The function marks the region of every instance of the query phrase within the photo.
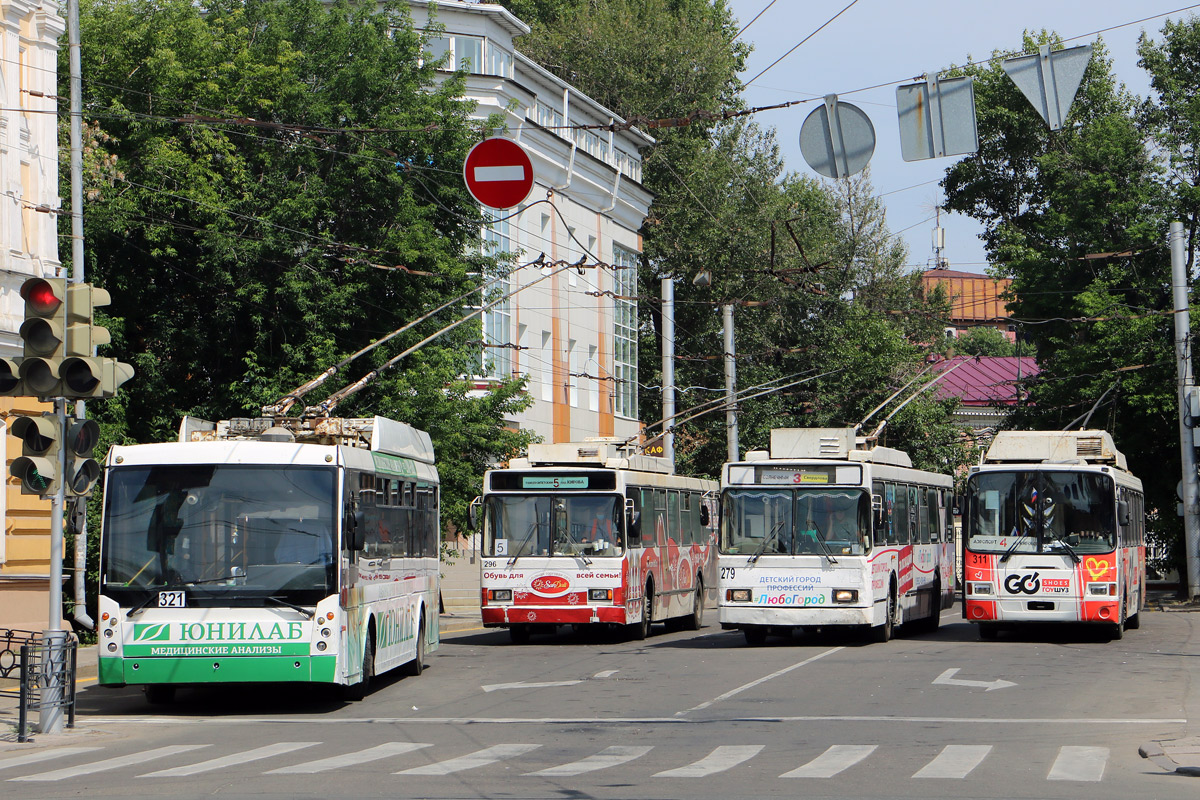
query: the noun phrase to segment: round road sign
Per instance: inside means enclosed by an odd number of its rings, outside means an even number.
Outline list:
[[[467,187],[473,197],[484,206],[501,209],[513,207],[524,201],[532,190],[533,182],[533,167],[529,156],[519,144],[508,139],[496,137],[483,140],[471,149],[464,162],[464,179]]]

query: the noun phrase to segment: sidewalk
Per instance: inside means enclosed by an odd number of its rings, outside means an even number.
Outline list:
[[[474,631],[483,631],[480,614],[477,609],[473,612],[455,609],[450,613],[441,614],[439,618],[439,630],[442,637]],[[77,681],[82,682],[86,681],[91,682],[97,677],[98,666],[97,662],[98,654],[96,645],[79,646],[77,653],[76,669],[77,673]]]
[[[1194,777],[1200,777],[1200,737],[1186,737],[1182,738],[1147,742],[1139,748],[1139,755],[1148,759],[1164,770]],[[1148,609],[1168,613],[1185,613],[1200,612],[1200,602],[1191,602],[1177,598],[1177,593],[1173,592],[1149,592]]]

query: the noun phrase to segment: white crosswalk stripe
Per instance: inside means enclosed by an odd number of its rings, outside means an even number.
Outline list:
[[[619,765],[631,761],[644,755],[654,748],[650,746],[611,746],[602,751],[575,762],[528,773],[526,775],[553,777],[573,776]]]
[[[39,752],[30,752],[21,755],[0,760],[0,770],[18,766],[23,766],[76,754],[90,752],[103,748],[91,746],[80,746],[76,747],[68,747],[54,748]]]
[[[57,781],[135,765],[170,756],[211,746],[207,744],[198,745],[174,745],[108,759],[79,766],[26,776],[8,779],[12,781],[35,781],[40,782]]]
[[[189,765],[152,772],[139,776],[145,778],[151,777],[155,778],[188,776],[230,767],[280,755],[321,744],[317,742],[282,742]]]
[[[397,755],[401,755],[434,746],[430,743],[389,742],[364,750],[281,768],[270,770],[263,774],[312,774],[367,763]]]
[[[964,778],[981,763],[992,750],[991,745],[948,745],[930,762],[911,777],[916,778],[933,778],[960,779]]]
[[[717,747],[707,756],[689,765],[656,773],[654,777],[703,777],[724,771],[752,758],[764,749],[765,745],[756,745],[734,746],[729,745]]]
[[[826,778],[831,777],[858,763],[875,751],[877,745],[835,745],[828,748],[825,752],[805,765],[783,774],[780,778]]]
[[[518,756],[541,747],[541,744],[501,744],[470,754],[424,766],[396,772],[397,775],[445,775],[485,766],[507,758]]]
[[[1109,755],[1109,749],[1101,747],[1062,746],[1047,779],[1058,781],[1084,781],[1093,782],[1102,780]]]

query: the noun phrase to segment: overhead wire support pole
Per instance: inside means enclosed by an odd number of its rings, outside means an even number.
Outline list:
[[[1189,291],[1184,249],[1185,232],[1182,222],[1171,222],[1169,229],[1174,317],[1174,334],[1177,359],[1179,418],[1181,444],[1182,492],[1186,570],[1186,592],[1189,600],[1194,600],[1200,591],[1200,478],[1197,474],[1195,431],[1196,417],[1191,414],[1190,403],[1195,390],[1189,344],[1190,338]]]
[[[733,305],[725,303],[722,308],[725,367],[726,399],[727,455],[727,461],[737,461],[739,445],[736,392],[736,358],[734,336]]]

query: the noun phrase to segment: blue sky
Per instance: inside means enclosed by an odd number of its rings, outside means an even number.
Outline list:
[[[889,228],[909,244],[908,264],[923,270],[931,260],[935,209],[943,198],[938,183],[954,157],[905,163],[901,158],[895,98],[896,86],[929,71],[991,57],[993,51],[1018,48],[1024,31],[1046,29],[1058,33],[1071,46],[1095,42],[1099,31],[1113,59],[1115,74],[1133,93],[1144,96],[1150,92],[1146,73],[1137,66],[1136,44],[1143,31],[1158,40],[1165,19],[1183,19],[1200,12],[1200,5],[1181,0],[1089,0],[1080,3],[1061,0],[935,0],[914,4],[882,0],[859,0],[817,33],[813,33],[850,4],[849,0],[728,0],[741,27],[750,24],[741,37],[754,47],[742,80],[749,81],[807,37],[811,38],[751,83],[744,95],[749,106],[761,106],[838,94],[840,101],[855,104],[871,118],[878,142],[869,168],[873,185],[887,205]],[[982,273],[986,267],[984,250],[977,237],[982,228],[966,216],[942,214],[941,223],[946,230],[946,249],[943,254],[953,269]],[[801,124],[817,103],[806,103],[786,109],[762,112],[754,117],[761,126],[775,128],[788,170],[816,176],[801,156],[798,141]],[[890,85],[859,92],[855,90],[886,83]],[[1174,14],[1137,22],[1168,11]]]

